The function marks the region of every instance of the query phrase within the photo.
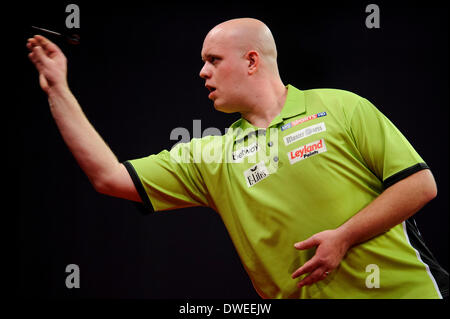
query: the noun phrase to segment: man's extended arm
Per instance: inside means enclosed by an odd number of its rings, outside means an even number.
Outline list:
[[[402,222],[414,214],[437,195],[437,187],[430,170],[424,169],[396,183],[388,188],[372,202],[342,225],[335,230],[327,230],[316,234],[304,241],[295,244],[295,249],[308,249],[318,246],[315,255],[301,267],[292,274],[292,278],[296,278],[304,274],[310,274],[298,283],[299,287],[312,284],[325,278],[325,272],[329,272],[337,267],[349,248],[374,237],[386,231]]]
[[[39,73],[39,79],[42,89],[47,93],[52,115],[65,142],[77,161],[79,165],[88,177],[95,189],[99,192],[109,195],[137,201],[141,200],[125,167],[121,164],[108,146],[87,119],[76,99],[71,92],[67,83],[67,64],[65,56],[57,46],[44,37],[38,35],[28,40],[27,46],[30,51],[29,58],[35,65]]]

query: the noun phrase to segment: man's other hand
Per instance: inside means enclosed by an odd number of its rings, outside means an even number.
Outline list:
[[[46,38],[40,35],[36,35],[32,38],[28,39],[26,46],[30,50],[29,57],[39,72],[39,80],[41,88],[48,94],[53,89],[68,88],[67,79],[67,61],[65,56],[59,47]]]
[[[312,236],[304,241],[296,243],[294,247],[299,250],[309,249],[317,246],[317,248],[314,256],[292,274],[292,278],[294,279],[304,274],[309,273],[309,275],[304,278],[298,283],[298,287],[300,288],[305,285],[310,285],[326,278],[328,274],[337,268],[349,248],[349,245],[340,231],[336,230],[326,230]]]

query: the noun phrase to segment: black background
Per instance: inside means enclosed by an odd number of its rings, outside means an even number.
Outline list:
[[[11,189],[17,206],[9,211],[14,217],[15,266],[14,295],[21,298],[79,298],[224,299],[259,298],[243,268],[219,216],[209,208],[192,208],[144,216],[131,202],[97,194],[63,142],[49,111],[46,95],[39,86],[37,73],[27,56],[26,39],[36,33],[30,26],[34,25],[62,32],[77,33],[81,36],[81,44],[73,47],[50,35],[68,57],[69,85],[90,121],[121,161],[145,156],[173,146],[169,133],[176,127],[185,127],[193,134],[192,121],[200,118],[203,129],[214,126],[223,132],[240,115],[215,112],[199,74],[202,64],[200,53],[204,37],[213,26],[228,19],[240,17],[253,17],[263,20],[271,29],[277,43],[279,67],[283,82],[301,89],[320,88],[337,88],[352,91],[370,100],[400,129],[431,168],[438,185],[438,196],[416,215],[418,226],[427,244],[444,268],[448,269],[448,9],[432,2],[421,5],[411,2],[377,1],[381,15],[381,29],[368,29],[365,25],[367,2],[280,2],[162,2],[154,4],[134,2],[105,2],[94,5],[84,1],[59,3],[19,3],[11,14],[18,31],[14,39],[15,68],[20,77],[8,122],[8,173],[12,175],[17,185]],[[80,30],[67,30],[65,8],[68,3],[77,3],[81,9]],[[81,289],[67,289],[65,284],[67,264],[77,264],[81,271]]]

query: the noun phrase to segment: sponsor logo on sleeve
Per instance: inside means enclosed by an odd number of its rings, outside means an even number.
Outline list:
[[[297,162],[318,154],[322,153],[327,151],[326,146],[324,139],[320,139],[320,140],[301,146],[287,153],[289,160],[291,165]]]
[[[248,187],[251,187],[258,183],[269,176],[269,173],[263,161],[262,161],[257,164],[249,168],[248,170],[244,171],[244,174],[246,181]]]
[[[295,120],[282,126],[281,127],[281,131],[283,131],[308,121],[311,120],[322,117],[327,115],[327,113],[325,112],[321,112],[319,113]]]
[[[286,145],[288,145],[292,143],[302,139],[321,132],[326,131],[326,127],[324,122],[319,123],[297,131],[288,135],[283,138]]]

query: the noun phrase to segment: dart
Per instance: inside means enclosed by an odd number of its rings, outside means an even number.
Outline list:
[[[46,33],[65,38],[67,42],[73,45],[76,45],[80,43],[80,36],[76,34],[73,34],[69,36],[68,35],[64,35],[58,32],[53,31],[46,29],[34,26],[30,26],[33,28],[37,30],[39,30]]]

